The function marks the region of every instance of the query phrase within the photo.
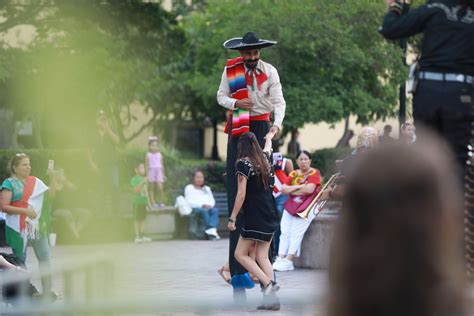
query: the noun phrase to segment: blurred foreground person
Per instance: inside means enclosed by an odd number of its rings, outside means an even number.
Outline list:
[[[461,207],[462,195],[456,184],[458,180],[454,160],[448,153],[447,146],[429,136],[423,135],[424,142],[413,146],[397,143],[379,147],[367,152],[364,157],[356,162],[348,173],[342,213],[335,232],[331,251],[329,311],[329,316],[414,315],[421,316],[464,315],[464,282],[462,264],[462,236],[460,228],[462,221]]]

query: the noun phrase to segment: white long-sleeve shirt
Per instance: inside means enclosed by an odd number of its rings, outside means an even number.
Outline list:
[[[185,187],[184,196],[186,200],[192,208],[200,208],[204,205],[209,205],[212,207],[214,207],[216,203],[211,190],[209,186],[205,186],[201,188],[197,188],[192,184],[190,184]]]
[[[267,80],[263,82],[260,88],[253,90],[252,87],[247,86],[249,97],[253,102],[253,106],[250,110],[250,116],[255,116],[264,114],[274,112],[274,125],[278,126],[281,131],[286,108],[286,103],[284,99],[279,76],[275,67],[268,63],[259,60],[257,66],[262,71],[266,74]],[[217,95],[217,100],[218,104],[230,110],[234,110],[237,99],[235,99],[230,97],[231,93],[226,74],[226,68],[222,75],[221,81]]]

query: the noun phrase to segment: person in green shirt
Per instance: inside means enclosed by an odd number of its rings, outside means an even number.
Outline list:
[[[145,167],[143,163],[140,163],[135,169],[135,176],[133,176],[130,182],[134,194],[133,201],[134,227],[135,231],[135,243],[149,242],[152,240],[144,235],[144,224],[146,217],[147,207],[149,199],[148,198],[148,190],[147,188],[148,184],[147,180],[145,176]]]

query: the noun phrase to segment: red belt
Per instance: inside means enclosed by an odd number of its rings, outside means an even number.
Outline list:
[[[270,113],[265,113],[267,114],[263,114],[254,116],[250,116],[250,121],[265,121],[269,122],[270,120]],[[224,133],[228,134],[230,123],[231,125],[232,109],[231,111],[230,109],[228,118],[224,131]]]
[[[267,114],[263,114],[254,116],[250,116],[250,120],[253,121],[270,121],[270,113],[265,113]]]

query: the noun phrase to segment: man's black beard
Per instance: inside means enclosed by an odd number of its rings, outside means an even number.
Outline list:
[[[255,69],[257,66],[259,59],[248,59],[250,60],[245,60],[244,62],[246,67],[250,69]]]

